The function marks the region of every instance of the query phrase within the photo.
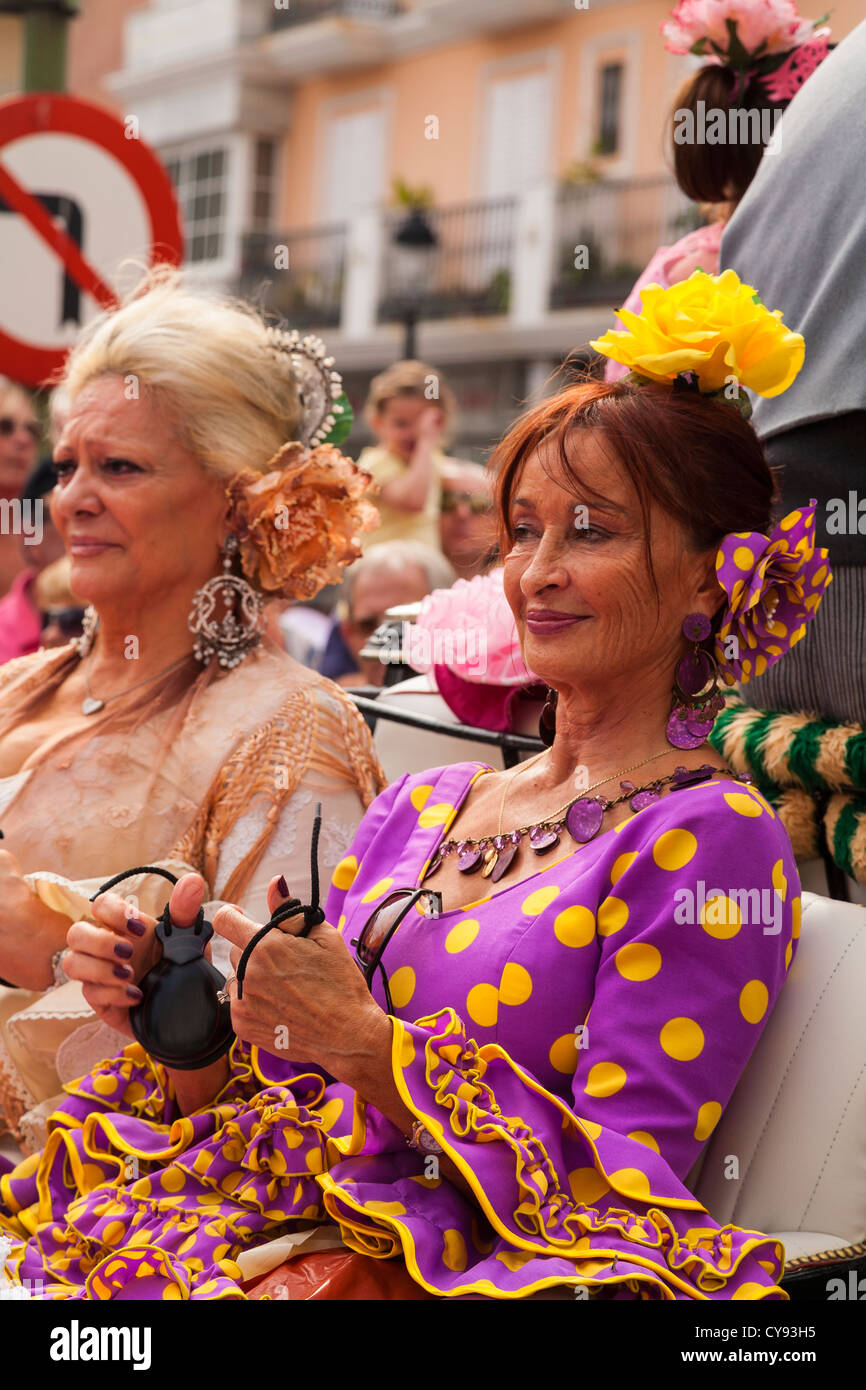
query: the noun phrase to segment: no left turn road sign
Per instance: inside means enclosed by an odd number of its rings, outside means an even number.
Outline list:
[[[131,289],[141,272],[130,265],[150,266],[161,260],[179,265],[183,252],[183,236],[173,184],[157,156],[138,136],[133,117],[125,121],[109,111],[79,99],[47,92],[0,101],[0,372],[31,388],[45,383],[62,365],[67,352],[82,326],[102,309],[116,304],[120,291]]]

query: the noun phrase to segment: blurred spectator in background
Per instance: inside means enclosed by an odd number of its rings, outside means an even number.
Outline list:
[[[755,6],[748,18],[748,32],[738,33],[739,47],[723,37],[726,19],[735,25],[743,22],[743,6],[736,0],[719,0],[715,7],[696,7],[684,0],[662,27],[666,50],[676,54],[703,52],[709,60],[686,80],[675,99],[668,130],[675,178],[682,193],[699,204],[700,212],[709,222],[656,251],[622,307],[640,315],[642,289],[651,283],[666,288],[688,278],[697,268],[714,275],[719,273],[721,240],[724,229],[762,164],[764,150],[779,118],[808,77],[824,61],[830,50],[827,27],[812,32],[806,19],[792,30],[780,25],[774,6]],[[726,132],[735,119],[738,138],[744,126],[748,137],[711,142],[703,124],[707,113],[722,112]],[[610,382],[626,375],[627,367],[608,359],[604,378]],[[729,44],[727,58],[717,59],[708,41]],[[793,6],[792,21],[800,18]]]
[[[347,568],[344,579],[344,590],[320,664],[321,673],[341,684],[365,684],[379,686],[383,684],[386,667],[379,659],[363,660],[358,655],[391,608],[418,602],[435,589],[448,588],[456,579],[452,567],[440,551],[413,541],[393,541],[385,545],[376,547]]]
[[[381,515],[381,526],[361,538],[364,551],[393,540],[413,540],[438,549],[442,467],[446,460],[441,445],[453,435],[457,402],[439,370],[418,360],[403,360],[373,378],[365,409],[366,418],[380,443],[363,449],[357,464],[372,474],[376,485],[369,496]]]
[[[491,480],[484,466],[467,460],[447,459],[443,465],[440,528],[441,549],[459,577],[469,579],[481,573],[495,540],[492,519],[492,493]]]
[[[42,627],[40,647],[47,648],[61,646],[82,635],[85,608],[71,591],[69,583],[70,565],[69,557],[65,555],[49,565],[37,575],[33,583],[33,601],[39,609]]]
[[[743,689],[745,704],[776,710],[807,710],[829,720],[866,724],[866,499],[864,484],[866,433],[866,212],[862,166],[866,135],[864,76],[866,72],[866,20],[837,46],[788,109],[779,127],[780,157],[765,160],[724,236],[720,261],[750,283],[760,285],[765,304],[783,310],[786,324],[806,339],[804,368],[784,397],[754,399],[753,425],[771,466],[779,469],[780,495],[775,517],[786,514],[802,498],[817,498],[815,545],[828,548],[833,577],[809,639]]]
[[[0,376],[0,597],[8,593],[22,566],[20,545],[21,529],[17,511],[21,490],[37,461],[41,429],[29,394],[16,384]]]
[[[68,593],[68,577],[64,585],[60,571],[56,574],[68,597],[61,600],[61,589],[41,583],[43,575],[57,563],[66,564],[63,542],[51,519],[48,498],[56,480],[51,459],[43,459],[35,468],[19,493],[19,500],[24,508],[22,515],[27,521],[27,532],[12,535],[18,558],[17,572],[8,591],[0,601],[0,663],[34,652],[42,645],[43,612],[47,602],[57,600],[55,607],[72,608],[76,601]],[[79,616],[77,632],[81,632]]]

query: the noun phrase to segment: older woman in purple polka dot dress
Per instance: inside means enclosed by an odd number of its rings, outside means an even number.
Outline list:
[[[166,1071],[134,1044],[70,1087],[45,1149],[2,1178],[0,1227],[12,1240],[11,1269],[57,1298],[242,1298],[248,1251],[276,1237],[323,1224],[369,1258],[401,1258],[415,1283],[432,1295],[522,1298],[560,1286],[594,1299],[782,1299],[783,1248],[760,1233],[717,1225],[684,1185],[765,1027],[797,948],[800,882],[786,833],[766,800],[731,774],[705,740],[718,704],[717,670],[742,677],[738,641],[769,662],[801,635],[823,586],[808,508],[769,538],[772,480],[754,432],[732,405],[656,382],[573,385],[514,425],[496,457],[505,582],[527,665],[552,687],[544,721],[551,744],[534,763],[499,773],[475,762],[402,777],[373,803],[334,878],[323,923],[306,938],[273,931],[250,956],[242,1002],[230,985],[237,1039],[228,1057],[200,1073]],[[215,921],[238,955],[257,927],[229,907]],[[118,1027],[125,1007],[121,986],[87,986]],[[108,979],[82,937],[70,963],[91,983]],[[193,878],[176,888],[173,911],[196,910]]]

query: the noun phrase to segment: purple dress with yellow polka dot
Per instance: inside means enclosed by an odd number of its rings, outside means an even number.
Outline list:
[[[402,1257],[413,1279],[434,1295],[520,1298],[563,1284],[590,1298],[729,1300],[781,1299],[782,1246],[761,1233],[717,1226],[684,1182],[715,1127],[770,1015],[798,944],[799,882],[789,840],[770,806],[753,787],[721,777],[675,790],[571,853],[564,842],[529,880],[494,885],[479,877],[479,901],[432,919],[410,912],[389,942],[384,956],[394,1008],[392,1066],[399,1093],[463,1175],[473,1197],[446,1180],[391,1122],[342,1084],[237,1041],[230,1052],[231,1080],[209,1108],[182,1117],[159,1068],[135,1045],[68,1088],[68,1099],[51,1120],[47,1147],[0,1180],[0,1229],[12,1237],[17,1277],[43,1280],[47,1297],[108,1299],[114,1297],[243,1298],[241,1251],[310,1223],[336,1223],[348,1246],[377,1258]],[[374,801],[336,872],[326,907],[327,919],[352,938],[389,890],[416,886],[483,765],[469,763],[402,777]]]

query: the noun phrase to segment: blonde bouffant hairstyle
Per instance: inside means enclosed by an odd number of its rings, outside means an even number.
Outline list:
[[[104,313],[87,326],[67,358],[62,384],[72,402],[93,379],[109,374],[119,376],[131,392],[138,391],[165,411],[178,436],[207,470],[228,478],[246,467],[262,473],[283,444],[298,437],[302,410],[287,354],[275,350],[265,323],[255,309],[242,302],[184,285],[179,271],[161,265],[148,273],[130,296],[116,309]]]

